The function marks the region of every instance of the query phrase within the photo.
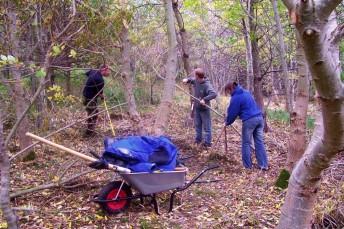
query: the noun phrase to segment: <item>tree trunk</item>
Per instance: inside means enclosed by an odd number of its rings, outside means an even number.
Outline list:
[[[42,38],[41,23],[42,18],[41,11],[41,6],[39,3],[35,5],[36,11],[34,22],[37,26],[33,26],[33,28],[35,35],[36,40],[35,41],[38,45],[38,52],[34,52],[36,53],[36,61],[40,63],[44,62],[44,50]],[[42,90],[42,91],[37,98],[35,102],[36,112],[37,116],[36,117],[36,127],[40,129],[43,125],[43,122],[46,112],[44,101],[44,98],[45,90]],[[34,94],[39,86],[40,83],[38,78],[34,75],[33,78],[32,86],[33,90],[32,94]]]
[[[7,227],[10,229],[14,229],[18,228],[18,223],[16,215],[15,215],[10,206],[10,198],[9,194],[10,186],[10,164],[7,152],[4,146],[3,129],[3,121],[2,112],[0,109],[0,159],[1,177],[0,198],[0,202],[2,214],[5,219],[7,223]]]
[[[250,2],[251,6],[250,7],[250,11],[249,22],[250,32],[252,35],[251,39],[252,57],[252,63],[254,75],[253,88],[254,89],[253,93],[255,100],[262,111],[265,122],[265,126],[264,129],[266,133],[269,129],[266,119],[266,113],[264,105],[264,100],[262,90],[262,82],[263,78],[261,74],[260,61],[258,42],[256,31],[257,23],[256,25],[255,4],[254,0],[253,0],[251,1]]]
[[[177,43],[175,29],[175,24],[173,14],[172,4],[172,0],[164,0],[164,4],[166,15],[167,28],[168,44],[169,49],[168,50],[168,56],[166,64],[166,78],[164,82],[164,87],[162,99],[161,103],[158,109],[155,121],[154,130],[155,134],[160,135],[164,134],[167,128],[172,100],[174,95],[175,85],[175,81],[177,69]]]
[[[66,94],[68,95],[72,95],[72,91],[71,80],[71,71],[67,71],[66,74]],[[71,68],[71,65],[67,66]]]
[[[278,32],[278,38],[280,55],[280,60],[282,67],[282,71],[283,79],[285,87],[285,93],[286,109],[288,113],[291,113],[293,108],[292,103],[293,99],[292,98],[290,83],[288,73],[286,58],[287,58],[285,49],[285,45],[283,37],[283,31],[277,6],[277,0],[271,0],[273,6],[274,16]]]
[[[185,70],[188,76],[192,73],[192,70],[189,57],[189,45],[187,37],[187,32],[186,32],[183,19],[178,9],[178,2],[177,0],[173,0],[173,9],[174,13],[179,29],[180,36],[181,38],[182,56],[184,67]]]
[[[320,125],[323,128],[316,128],[304,155],[299,161],[293,171],[290,178],[287,194],[282,210],[278,228],[288,228],[292,225],[293,228],[311,228],[311,223],[312,211],[314,206],[322,171],[328,167],[333,157],[344,150],[344,86],[340,79],[340,68],[338,43],[333,38],[337,35],[335,30],[337,26],[334,9],[342,1],[300,1],[284,0],[284,4],[288,7],[289,11],[301,40],[308,66],[316,87],[321,105],[322,115],[323,119]]]
[[[183,19],[181,14],[178,8],[178,0],[173,0],[173,8],[174,14],[179,28],[180,38],[181,36],[182,57],[184,68],[186,73],[189,78],[190,74],[191,76],[192,70],[189,57],[189,46],[187,33],[185,28]],[[193,95],[193,88],[191,84],[188,84],[189,93]],[[192,97],[190,97],[190,106],[192,106],[192,101],[193,101]]]
[[[133,91],[134,91],[134,78],[132,70],[130,65],[131,63],[131,53],[130,55],[131,48],[131,44],[128,35],[128,28],[126,23],[122,23],[122,28],[120,33],[121,45],[121,75],[124,81],[126,102],[127,100],[128,104],[128,109],[130,117],[135,120],[138,120],[140,116],[137,110],[135,99]]]
[[[250,32],[245,18],[242,19],[243,31],[244,38],[246,49],[246,68],[247,66],[246,88],[251,92],[255,91],[254,90],[253,87],[254,83],[253,81],[254,77],[253,73],[252,54],[252,50]],[[251,4],[251,0],[248,0],[247,3],[247,12],[250,12]]]
[[[254,75],[254,96],[257,103],[260,108],[264,111],[264,103],[262,91],[262,82],[261,84],[262,79],[260,65],[260,60],[258,44],[258,40],[256,32],[256,27],[257,27],[256,23],[255,12],[255,2],[251,0],[250,13],[249,20],[250,32],[252,35],[251,40],[250,38],[252,50],[252,63]]]
[[[287,158],[287,169],[291,172],[296,163],[302,156],[306,148],[307,134],[307,113],[309,97],[309,73],[308,68],[302,48],[300,42],[298,42],[296,53],[297,53],[297,59],[298,69],[297,67],[298,75],[298,79],[295,108],[290,116],[291,124],[291,135],[289,145],[289,150]]]
[[[23,88],[21,82],[21,77],[20,70],[18,66],[13,66],[11,69],[11,73],[16,82],[15,83],[13,88],[14,94],[14,101],[17,119],[19,119],[24,111],[27,103],[25,100],[26,96]],[[14,7],[10,0],[7,15],[8,15],[9,25],[10,44],[11,48],[11,53],[14,57],[18,58],[20,57],[19,50],[19,43],[17,35],[17,18],[16,13],[13,11]],[[24,134],[29,130],[29,119],[25,116],[22,120],[20,126],[18,127],[16,132],[19,143],[21,150],[32,144],[31,139]],[[27,152],[21,155],[22,158],[26,158],[31,152]]]

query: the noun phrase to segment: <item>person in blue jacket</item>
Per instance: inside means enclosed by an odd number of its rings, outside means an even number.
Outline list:
[[[97,107],[98,103],[97,99],[99,98],[103,100],[103,95],[104,81],[103,76],[105,77],[109,75],[110,73],[109,67],[106,65],[102,65],[99,69],[95,70],[93,69],[86,72],[87,77],[88,77],[83,90],[83,98],[84,96],[83,104],[85,105],[88,119],[87,120],[87,128],[84,135],[86,137],[90,136],[90,135],[94,134],[94,131],[97,120],[97,115],[94,115],[98,113]],[[93,117],[88,117],[91,116]]]
[[[251,140],[253,135],[255,147],[255,154],[259,169],[266,170],[268,169],[268,160],[263,137],[264,121],[261,110],[256,103],[252,95],[249,91],[242,88],[238,83],[234,82],[228,82],[225,86],[225,93],[231,95],[230,103],[227,109],[227,114],[225,122],[225,126],[231,125],[236,119],[238,115],[242,121],[242,159],[244,167],[250,169],[252,168],[251,151]]]
[[[205,133],[203,147],[211,147],[212,136],[211,125],[211,116],[209,107],[211,100],[216,98],[217,94],[213,88],[209,80],[206,76],[202,68],[196,68],[194,71],[195,77],[184,78],[182,81],[184,83],[188,83],[192,84],[194,88],[193,92],[196,99],[193,100],[194,106],[194,119],[196,135],[195,140],[196,145],[202,142],[203,135],[202,137],[203,128]]]

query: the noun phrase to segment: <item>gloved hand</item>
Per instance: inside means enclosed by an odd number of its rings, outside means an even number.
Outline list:
[[[201,101],[200,99],[200,104],[203,105],[205,105],[205,102],[203,98]]]
[[[187,83],[188,81],[187,77],[186,79],[185,77],[182,81],[183,83]]]

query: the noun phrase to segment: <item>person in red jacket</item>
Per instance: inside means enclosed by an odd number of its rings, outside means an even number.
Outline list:
[[[104,81],[103,77],[105,77],[109,76],[110,72],[109,67],[106,65],[102,65],[99,69],[95,70],[93,69],[86,72],[87,77],[88,77],[85,85],[83,91],[84,102],[82,103],[85,105],[88,118],[87,121],[87,128],[85,132],[85,137],[89,136],[94,134],[94,130],[96,125],[97,119],[97,115],[98,111],[97,107],[98,103],[98,98],[102,99],[102,101],[104,97],[103,95]]]

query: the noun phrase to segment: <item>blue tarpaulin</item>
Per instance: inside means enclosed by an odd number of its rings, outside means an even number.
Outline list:
[[[169,171],[175,170],[178,151],[175,145],[171,141],[170,139],[164,136],[157,137],[147,136],[130,136],[122,139],[110,138],[106,138],[104,141],[105,150],[101,158],[107,163],[113,164],[128,168],[134,172],[152,172],[156,170]]]

